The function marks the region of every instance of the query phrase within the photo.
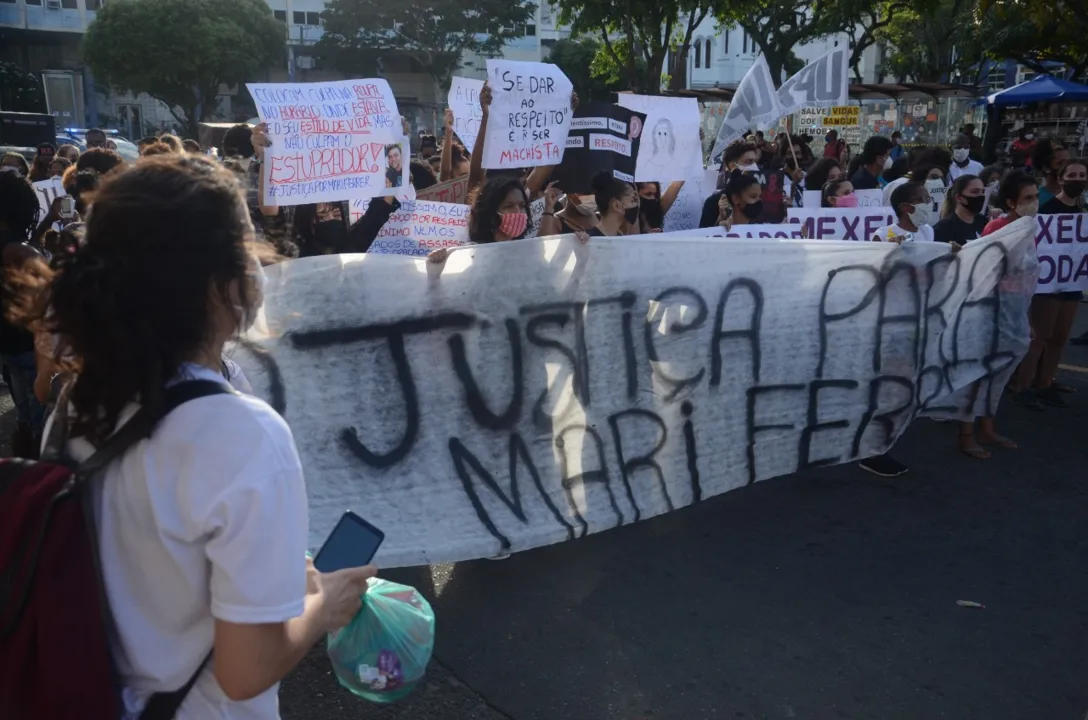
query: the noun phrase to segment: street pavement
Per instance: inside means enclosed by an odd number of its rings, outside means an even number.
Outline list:
[[[956,453],[956,425],[917,421],[898,444],[894,454],[911,466],[911,474],[887,481],[846,465],[767,481],[643,523],[493,561],[389,571],[384,576],[420,587],[432,600],[438,617],[438,640],[429,678],[412,696],[391,706],[370,705],[338,686],[321,645],[281,685],[281,714],[287,720],[900,720],[1084,720],[1088,705],[1088,522],[1088,348],[1069,348],[1061,380],[1078,388],[1068,409],[1035,413],[1007,404],[998,415],[998,429],[1020,442],[1022,449],[999,451],[988,461],[971,460]],[[13,414],[4,395],[0,431],[9,438]],[[1082,309],[1077,332],[1088,329],[1088,310]],[[959,599],[982,603],[986,608],[960,608]]]

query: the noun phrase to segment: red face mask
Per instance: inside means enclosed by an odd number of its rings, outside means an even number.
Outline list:
[[[511,238],[519,238],[525,231],[528,224],[528,216],[523,212],[514,212],[512,213],[499,213],[501,219],[498,227],[498,231]]]

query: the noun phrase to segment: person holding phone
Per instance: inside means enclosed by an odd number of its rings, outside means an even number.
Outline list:
[[[23,285],[43,293],[23,320],[39,323],[79,360],[65,406],[68,435],[67,456],[82,463],[139,408],[165,409],[174,387],[200,381],[205,393],[175,407],[150,433],[104,470],[95,485],[94,522],[105,594],[115,630],[115,661],[127,717],[137,717],[156,693],[176,691],[193,682],[174,717],[180,720],[212,718],[278,719],[277,685],[324,635],[348,624],[358,612],[374,567],[356,567],[320,574],[308,560],[308,508],[302,465],[286,421],[263,401],[232,391],[223,381],[223,345],[244,329],[258,308],[261,291],[257,261],[246,248],[254,233],[236,178],[205,156],[171,154],[142,160],[102,179],[82,244],[59,274],[40,263],[32,266],[37,282]]]

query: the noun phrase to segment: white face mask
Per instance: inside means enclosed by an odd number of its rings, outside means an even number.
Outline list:
[[[744,172],[748,172],[755,173],[760,171],[758,165],[753,163],[748,165],[738,165],[738,169]]]
[[[891,169],[893,165],[893,161],[888,154],[883,165],[883,171],[887,171]]]
[[[1031,141],[1029,140],[1033,140],[1035,136],[1034,133],[1028,133],[1025,135],[1025,139]]]
[[[933,224],[933,217],[934,213],[932,203],[925,203],[913,206],[914,210],[910,213],[909,217],[912,223],[920,229],[924,226]]]
[[[1039,210],[1039,204],[1037,200],[1030,203],[1018,205],[1016,209],[1017,215],[1021,217],[1033,216],[1037,214]]]
[[[959,163],[963,163],[968,160],[969,154],[969,149],[965,148],[958,148],[953,150],[953,157],[955,161]]]

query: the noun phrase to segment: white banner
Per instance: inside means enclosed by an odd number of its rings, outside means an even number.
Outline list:
[[[730,230],[725,232],[725,237],[730,238],[761,239],[802,239],[803,231],[802,226],[785,224],[746,224],[744,225],[733,225]]]
[[[484,85],[484,81],[456,76],[451,78],[451,84],[448,96],[448,107],[452,110],[454,117],[453,129],[466,149],[471,153],[478,135],[480,124],[482,120],[482,111],[479,100],[479,95]]]
[[[783,115],[796,113],[803,108],[841,106],[847,104],[849,97],[849,50],[845,44],[810,63],[784,82],[776,95]]]
[[[489,85],[493,94],[485,139],[482,164],[485,169],[498,169],[558,165],[562,160],[572,116],[571,106],[572,84],[558,67],[553,64],[487,59]]]
[[[851,209],[815,208],[788,208],[787,213],[787,223],[805,226],[805,237],[814,240],[832,239],[856,241],[870,241],[877,229],[896,223],[896,217],[891,208],[883,206]]]
[[[469,244],[467,223],[470,207],[465,205],[419,200],[402,200],[400,207],[382,227],[369,249],[369,253],[424,256],[436,249],[460,247]],[[351,210],[352,217],[365,213],[369,201],[354,201]]]
[[[761,53],[740,83],[729,106],[726,116],[718,132],[711,154],[712,162],[716,165],[720,164],[721,155],[730,143],[741,138],[755,122],[775,120],[783,115],[775,91],[775,87],[765,58]]]
[[[1039,279],[1036,293],[1043,294],[1065,292],[1088,291],[1088,214],[1036,215],[1036,244],[1039,263]]]
[[[645,114],[646,119],[636,165],[635,180],[641,182],[660,182],[664,184],[670,181],[685,179],[701,172],[703,168],[698,101],[694,98],[685,98],[618,93],[617,105]]]
[[[39,219],[43,219],[49,214],[53,201],[58,197],[62,197],[67,195],[61,176],[39,181],[33,183],[34,190],[39,202],[40,214]]]
[[[254,100],[260,119],[267,123],[272,146],[266,151],[264,167],[265,185],[264,204],[285,206],[398,194],[397,188],[408,186],[408,148],[393,92],[383,78],[318,83],[250,83],[247,87]],[[392,167],[397,178],[387,183],[387,171]]]
[[[853,191],[859,200],[859,207],[879,207],[883,205],[883,191],[879,189],[863,189]],[[821,208],[821,189],[813,189],[804,191],[802,198],[802,204],[805,209],[816,209]]]
[[[317,548],[346,509],[353,509],[387,533],[376,562],[381,568],[465,560],[555,543],[649,518],[763,479],[885,452],[918,414],[968,418],[990,412],[1029,341],[1027,310],[1038,272],[1033,247],[1034,222],[1023,221],[951,255],[946,245],[742,240],[594,238],[584,246],[571,236],[453,249],[444,267],[416,258],[374,255],[313,257],[269,267],[265,304],[254,329],[234,355],[259,393],[286,417],[299,447],[309,489],[310,545]]]

